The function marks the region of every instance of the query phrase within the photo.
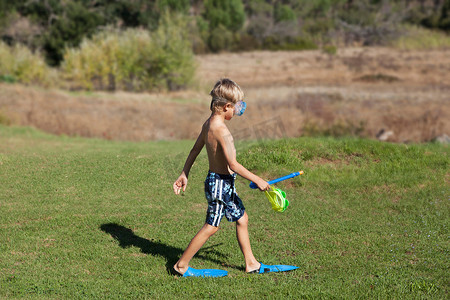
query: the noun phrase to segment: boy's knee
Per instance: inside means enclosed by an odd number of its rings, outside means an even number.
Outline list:
[[[205,228],[208,234],[211,235],[215,234],[218,231],[219,227],[217,227],[207,224],[205,224]]]
[[[247,213],[243,213],[245,214],[237,221],[237,224],[241,226],[241,225],[246,226],[248,225],[248,217]]]

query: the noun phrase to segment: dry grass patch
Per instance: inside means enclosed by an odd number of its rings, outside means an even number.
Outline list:
[[[0,84],[0,123],[18,125],[33,126],[51,133],[119,140],[141,141],[150,140],[195,139],[203,122],[209,115],[209,91],[219,77],[231,77],[243,87],[249,106],[243,118],[236,118],[228,124],[236,140],[260,140],[302,136],[329,135],[338,136],[349,135],[374,138],[382,131],[393,131],[386,141],[399,142],[425,142],[444,134],[450,135],[450,76],[450,57],[445,50],[417,50],[403,51],[385,48],[351,48],[338,50],[333,56],[319,51],[226,53],[197,56],[199,89],[169,93],[141,94],[123,92],[109,93],[73,93],[7,84]]]

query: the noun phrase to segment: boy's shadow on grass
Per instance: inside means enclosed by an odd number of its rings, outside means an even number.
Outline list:
[[[178,260],[184,251],[184,249],[178,248],[164,244],[159,241],[145,239],[134,234],[132,230],[123,226],[113,223],[100,225],[101,230],[109,234],[119,242],[119,247],[126,248],[133,246],[140,248],[141,252],[145,254],[150,254],[154,256],[163,256],[166,260],[166,268],[169,274],[173,274],[173,266]],[[219,260],[213,256],[225,258],[225,255],[213,248],[222,244],[218,244],[203,248],[196,254],[196,257],[213,262],[218,264],[223,265],[223,261]],[[238,269],[242,269],[236,266],[226,265],[226,266]]]

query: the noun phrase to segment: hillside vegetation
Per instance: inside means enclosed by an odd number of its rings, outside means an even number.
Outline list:
[[[0,64],[0,81],[30,83],[55,86],[68,89],[152,91],[184,89],[190,87],[194,67],[193,54],[263,50],[301,50],[320,49],[333,56],[339,48],[353,46],[392,46],[404,49],[448,49],[450,45],[448,34],[450,26],[450,0],[431,1],[327,0],[199,0],[187,1],[159,0],[155,1],[137,0],[100,1],[82,0],[52,1],[16,1],[0,0],[0,61],[11,61],[15,65],[20,65],[25,54],[14,51],[18,45],[28,48],[34,54],[34,60],[43,61],[54,68],[45,68],[38,64],[28,65],[25,71],[17,67]]]
[[[234,119],[228,124],[236,140],[269,139],[285,137],[314,136],[353,136],[376,139],[381,131],[392,132],[386,140],[392,142],[429,142],[440,136],[450,133],[450,88],[450,57],[445,50],[401,50],[373,48],[346,48],[331,56],[319,50],[303,51],[264,51],[199,55],[195,57],[197,66],[196,78],[198,86],[189,90],[158,93],[106,92],[70,92],[54,89],[44,89],[16,84],[0,83],[0,123],[35,127],[54,134],[134,141],[186,139],[195,139],[204,120],[209,117],[210,98],[208,94],[217,79],[224,77],[232,78],[243,88],[248,108],[242,117]]]
[[[448,258],[449,242],[449,148],[436,144],[414,145],[396,145],[361,139],[301,138],[262,142],[245,142],[237,144],[238,160],[251,170],[268,179],[280,176],[292,171],[304,170],[304,175],[277,185],[285,191],[291,204],[284,213],[275,213],[262,193],[248,188],[248,181],[238,178],[237,189],[246,206],[250,219],[250,233],[255,257],[267,264],[289,264],[301,267],[294,272],[259,275],[244,274],[242,256],[234,236],[234,226],[224,221],[219,232],[211,239],[192,261],[192,267],[225,269],[230,272],[228,278],[182,280],[169,274],[170,269],[204,221],[205,206],[203,183],[207,170],[207,157],[202,152],[192,170],[187,191],[181,196],[175,196],[170,187],[178,175],[193,141],[131,143],[79,138],[56,137],[28,128],[0,126],[0,298],[109,298],[113,299],[134,298],[164,299],[171,298],[237,298],[394,298],[411,299],[424,298],[443,299],[449,292]]]

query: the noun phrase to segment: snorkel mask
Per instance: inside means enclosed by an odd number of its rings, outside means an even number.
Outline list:
[[[234,106],[234,114],[238,116],[240,116],[245,112],[246,108],[246,102],[242,101],[238,101]]]
[[[246,109],[247,104],[243,101],[238,101],[238,102],[234,104],[234,114],[238,116],[241,116],[244,112]],[[220,101],[223,105],[227,103],[228,103],[232,102],[224,98],[218,97],[214,97],[211,102],[210,109],[213,110],[213,103],[216,101]]]

